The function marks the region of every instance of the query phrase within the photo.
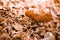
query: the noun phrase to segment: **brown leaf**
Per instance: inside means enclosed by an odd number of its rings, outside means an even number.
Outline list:
[[[35,14],[33,10],[27,10],[25,13],[25,15],[32,19],[33,20],[37,22],[47,22],[52,20],[53,19],[51,14],[47,13],[46,12],[45,14],[43,10],[39,16],[39,14]]]
[[[4,21],[4,18],[2,17],[0,17],[0,23]]]

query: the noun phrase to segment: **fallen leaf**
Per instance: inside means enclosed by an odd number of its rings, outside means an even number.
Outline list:
[[[26,17],[27,16],[36,22],[48,22],[52,20],[53,19],[51,14],[42,12],[41,12],[40,16],[39,14],[35,14],[33,10],[27,10],[25,13]]]

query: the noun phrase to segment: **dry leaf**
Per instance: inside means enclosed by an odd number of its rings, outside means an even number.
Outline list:
[[[53,19],[51,14],[42,12],[39,16],[39,14],[35,14],[33,10],[27,10],[25,13],[25,15],[32,19],[33,20],[37,22],[48,22],[52,20]]]
[[[2,17],[0,17],[0,23],[4,21],[4,18]]]

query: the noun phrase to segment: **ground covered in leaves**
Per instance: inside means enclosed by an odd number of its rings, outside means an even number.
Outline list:
[[[0,40],[60,40],[60,0],[47,0],[49,1],[45,0],[47,1],[43,0],[46,2],[41,1],[35,2],[36,0],[35,1],[33,0],[27,1],[29,0],[0,0]]]

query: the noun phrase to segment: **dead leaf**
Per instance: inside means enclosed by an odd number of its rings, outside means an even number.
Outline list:
[[[39,14],[35,14],[33,10],[27,10],[25,13],[26,17],[27,16],[36,22],[48,22],[52,20],[53,19],[51,14],[42,12],[41,12],[40,16]]]

